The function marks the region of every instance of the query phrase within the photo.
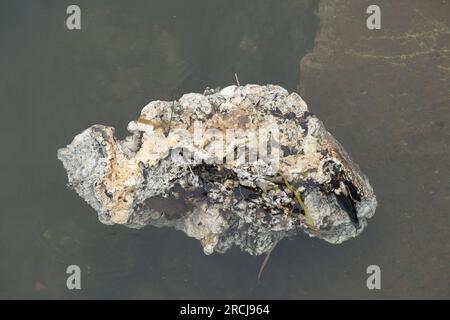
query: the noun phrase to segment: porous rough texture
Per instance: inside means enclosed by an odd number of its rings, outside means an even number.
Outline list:
[[[97,211],[100,221],[106,224],[121,224],[137,229],[147,225],[174,227],[199,240],[205,253],[223,252],[235,245],[255,256],[268,251],[282,238],[296,234],[302,230],[311,236],[318,237],[332,243],[340,243],[359,234],[367,224],[367,219],[373,216],[377,202],[368,180],[342,147],[324,127],[320,120],[309,112],[306,104],[297,93],[289,93],[282,87],[271,85],[228,86],[220,91],[207,90],[202,94],[193,93],[185,94],[177,101],[153,101],[144,107],[139,118],[129,123],[128,130],[133,134],[120,142],[114,136],[114,128],[96,124],[75,137],[71,144],[59,150],[58,155],[68,173],[69,185]]]

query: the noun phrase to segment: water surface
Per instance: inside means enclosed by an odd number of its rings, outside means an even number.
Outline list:
[[[337,0],[336,19],[315,14],[327,12],[326,1],[311,0],[293,1],[257,0],[247,1],[176,0],[172,1],[75,1],[82,8],[82,31],[68,31],[65,26],[65,8],[74,1],[43,1],[0,1],[0,89],[2,153],[0,160],[2,171],[0,229],[0,298],[264,298],[287,299],[325,298],[450,298],[449,275],[450,257],[448,217],[450,206],[449,132],[450,108],[448,48],[449,5],[438,2],[417,3],[413,8],[405,1],[399,1],[386,12],[386,28],[395,33],[381,39],[354,41],[373,37],[365,31],[364,0],[351,9]],[[370,179],[380,203],[376,214],[360,237],[336,246],[303,235],[281,242],[273,253],[259,285],[256,280],[262,257],[253,257],[234,249],[224,254],[204,255],[198,242],[175,230],[149,227],[139,230],[99,224],[94,211],[74,192],[65,188],[67,180],[63,167],[56,158],[56,150],[70,142],[74,135],[91,125],[99,123],[115,127],[118,137],[125,137],[127,122],[136,118],[141,108],[151,100],[177,98],[184,92],[201,92],[207,87],[222,87],[234,83],[234,73],[238,73],[241,83],[279,84],[291,91],[299,89],[311,109],[343,144]],[[411,26],[417,34],[429,32],[400,47],[398,43],[410,39],[399,31],[406,25],[408,10],[425,16],[424,21]],[[67,291],[65,268],[75,263],[82,268],[82,291]],[[382,268],[382,291],[369,291],[366,286],[366,267],[374,263]],[[436,53],[425,54],[427,60],[403,59],[380,63],[385,57],[422,52],[431,47]],[[374,63],[347,56],[347,51],[376,56]],[[327,41],[327,23],[334,23],[336,27]],[[339,48],[342,53],[327,57],[332,48]],[[303,61],[300,70],[300,60],[308,53],[313,54]],[[317,42],[321,23],[322,40]]]

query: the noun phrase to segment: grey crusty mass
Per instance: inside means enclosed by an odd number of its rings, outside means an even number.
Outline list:
[[[300,231],[336,244],[358,235],[375,212],[377,201],[368,180],[343,148],[325,128],[321,121],[308,111],[308,107],[299,95],[274,85],[228,86],[220,91],[207,90],[202,94],[193,93],[185,94],[177,101],[153,101],[143,108],[138,119],[129,123],[130,136],[123,140],[114,138],[114,128],[96,124],[76,136],[68,146],[58,150],[58,156],[67,171],[70,186],[96,210],[101,222],[107,224],[121,224],[136,229],[147,225],[174,227],[199,240],[205,253],[223,252],[235,245],[255,256],[267,252],[282,238],[295,235]]]

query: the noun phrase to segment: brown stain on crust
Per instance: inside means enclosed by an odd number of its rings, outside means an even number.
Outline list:
[[[113,134],[113,130],[107,128],[106,130],[97,128],[93,132],[101,136],[106,144],[104,147],[108,153],[109,163],[106,173],[102,181],[95,185],[95,189],[96,197],[103,205],[107,210],[113,222],[121,224],[126,223],[128,216],[128,212],[132,205],[134,197],[134,188],[128,185],[127,180],[131,178],[139,178],[140,172],[136,169],[140,167],[133,165],[134,162],[130,161],[118,147],[119,146]]]

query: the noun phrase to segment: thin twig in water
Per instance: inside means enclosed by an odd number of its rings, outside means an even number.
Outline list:
[[[238,86],[240,86],[240,84],[237,73],[233,74],[235,75],[235,79]]]
[[[277,240],[272,247],[267,253],[265,258],[260,268],[258,275],[258,283],[260,283],[260,279],[263,271],[270,257],[272,252],[280,241],[281,240]]]

